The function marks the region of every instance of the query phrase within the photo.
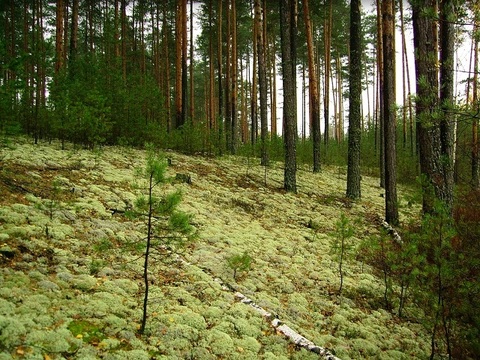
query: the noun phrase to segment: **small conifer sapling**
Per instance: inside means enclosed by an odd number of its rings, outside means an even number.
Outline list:
[[[162,185],[171,182],[166,173],[168,162],[163,156],[156,153],[151,146],[148,146],[147,161],[145,168],[140,173],[143,179],[147,180],[145,192],[137,198],[133,209],[127,212],[127,215],[134,218],[144,218],[146,226],[146,241],[144,255],[143,277],[145,289],[144,289],[143,312],[139,333],[143,335],[146,325],[149,288],[149,278],[148,270],[150,257],[154,248],[164,255],[168,255],[186,246],[189,242],[193,240],[195,233],[194,229],[190,222],[192,216],[178,210],[177,208],[181,201],[181,193],[177,191],[170,193],[161,195],[157,195],[161,190],[157,189]]]
[[[338,261],[338,266],[340,278],[340,284],[338,292],[340,296],[342,293],[344,278],[344,261],[352,245],[350,241],[354,234],[354,229],[349,220],[342,212],[340,219],[336,223],[336,229],[335,233],[331,234],[332,238],[332,246],[331,251]]]
[[[236,279],[238,270],[239,271],[246,271],[250,270],[252,261],[252,257],[245,252],[244,253],[240,255],[241,254],[234,255],[227,258],[227,266],[233,270],[233,277],[235,281]]]

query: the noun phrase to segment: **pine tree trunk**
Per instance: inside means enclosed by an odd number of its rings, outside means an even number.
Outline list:
[[[182,6],[183,0],[177,0],[176,12],[175,27],[175,53],[176,57],[175,66],[175,119],[174,128],[177,129],[183,124],[182,112],[183,108],[182,99],[183,101],[182,72],[183,66],[182,55],[183,31],[182,27],[183,23],[183,15]]]
[[[442,167],[443,178],[440,197],[450,214],[453,206],[453,198],[454,176],[453,168],[454,160],[454,126],[455,120],[453,115],[454,103],[454,82],[455,30],[452,22],[456,20],[456,9],[452,0],[441,0],[440,23],[440,37],[441,41],[440,64],[440,100],[443,112],[440,124],[440,132]]]
[[[406,69],[407,65],[407,57],[406,55],[407,51],[406,46],[405,31],[405,27],[403,11],[403,0],[400,0],[399,4],[400,12],[400,32],[401,36],[402,70],[402,95],[403,99],[402,114],[402,140],[403,149],[405,150],[407,146],[407,90],[406,81],[407,73]]]
[[[23,125],[27,134],[31,134],[31,118],[30,114],[32,106],[31,102],[33,98],[32,92],[33,88],[32,83],[32,67],[31,60],[26,56],[23,62],[24,69],[22,78],[24,85],[23,92],[24,90],[24,97],[22,100],[22,111]],[[25,54],[29,51],[29,6],[29,1],[24,0],[23,23],[23,29],[22,33],[23,39],[23,50]]]
[[[257,82],[258,76],[258,68],[257,63],[258,57],[257,55],[258,51],[257,47],[258,39],[258,33],[259,31],[258,26],[258,22],[256,18],[254,18],[253,27],[253,59],[252,72],[251,97],[250,95],[251,103],[251,141],[252,147],[254,150],[257,139],[258,131],[258,112],[257,91],[258,86]]]
[[[145,83],[146,69],[146,55],[145,32],[145,18],[146,14],[145,5],[145,0],[140,0],[138,5],[140,14],[139,18],[140,24],[140,63],[141,83],[142,87]]]
[[[64,1],[64,8],[63,12],[64,16],[63,33],[63,62],[64,66],[66,66],[68,58],[68,54],[69,40],[68,34],[69,28],[69,22],[68,24],[69,18],[69,1]]]
[[[478,120],[475,115],[472,120],[472,139],[471,160],[471,172],[472,170],[471,183],[472,189],[480,189],[480,175],[479,171],[480,167],[479,154],[478,127]],[[477,107],[478,101],[478,81],[479,61],[479,57],[478,53],[479,49],[479,42],[476,35],[473,35],[474,43],[473,59],[474,65],[472,93],[473,93],[472,100],[472,105]],[[479,31],[478,20],[476,17],[475,22],[474,30]]]
[[[332,4],[333,0],[329,0],[329,15],[325,17],[325,31],[324,35],[325,39],[324,41],[325,45],[324,53],[325,59],[324,84],[324,125],[325,129],[324,138],[325,150],[327,147],[330,135],[330,118],[329,110],[330,96],[330,82],[331,60],[331,40],[332,32],[331,32],[333,17],[333,6]],[[325,8],[326,4],[327,0],[325,0]]]
[[[383,53],[384,85],[383,91],[384,103],[383,113],[384,125],[385,161],[385,218],[386,222],[393,226],[398,225],[399,221],[396,182],[396,125],[395,102],[395,67],[394,63],[395,51],[393,38],[394,38],[394,0],[383,0],[382,5]]]
[[[297,129],[296,89],[296,54],[295,50],[296,40],[296,21],[295,16],[296,0],[280,0],[280,10],[281,20],[280,22],[281,36],[282,68],[284,105],[283,114],[283,124],[284,132],[285,154],[284,187],[286,191],[293,192],[297,192],[296,181],[296,151]]]
[[[435,201],[438,188],[438,180],[444,178],[439,166],[440,162],[440,130],[438,124],[433,124],[438,115],[439,108],[438,99],[438,80],[437,59],[438,43],[436,30],[436,21],[424,10],[435,11],[435,0],[421,0],[412,5],[412,10],[417,87],[416,113],[417,117],[417,134],[419,150],[420,167],[423,178],[423,212],[429,214],[434,212]]]
[[[189,52],[190,62],[189,66],[190,74],[190,79],[189,114],[189,118],[193,126],[195,124],[195,120],[194,115],[195,115],[194,110],[195,103],[194,102],[194,46],[193,30],[194,26],[193,17],[194,13],[193,12],[193,0],[190,0],[190,48]]]
[[[270,103],[271,107],[271,134],[272,138],[277,137],[277,110],[276,105],[277,101],[276,68],[276,50],[275,37],[271,35],[270,45],[269,58],[270,80],[270,89],[271,99]]]
[[[383,36],[381,6],[381,0],[376,0],[377,12],[377,62],[379,99],[378,103],[377,128],[379,154],[380,182],[380,186],[384,188],[385,186],[385,157],[384,134],[384,98],[383,94],[384,84],[384,73],[383,66],[384,68],[383,49]]]
[[[265,50],[265,43],[263,27],[264,25],[260,0],[255,0],[255,16],[258,23],[257,44],[258,67],[259,81],[260,103],[261,144],[261,166],[268,166],[269,162],[268,152],[267,148],[268,128],[267,110],[268,105],[267,100],[267,80],[266,73]]]
[[[232,70],[231,57],[232,57],[231,48],[232,27],[231,20],[231,10],[230,4],[231,0],[226,1],[227,8],[226,6],[226,34],[225,53],[226,57],[225,74],[225,131],[226,147],[228,152],[232,154],[232,108],[231,85],[232,79],[231,74]]]
[[[337,142],[340,143],[343,141],[344,133],[344,123],[343,118],[344,120],[343,105],[343,95],[342,93],[343,89],[342,82],[343,84],[342,77],[342,69],[340,56],[340,52],[337,50],[336,67],[336,71],[337,89],[336,94],[337,92],[337,101],[338,113],[337,120],[338,118],[336,131],[337,135]]]
[[[304,62],[303,61],[301,66],[302,70],[302,82],[301,86],[302,92],[301,96],[302,102],[301,114],[302,132],[302,142],[305,143],[306,139],[306,130],[307,126],[306,121],[306,66]],[[310,127],[309,128],[312,134],[311,128],[312,128],[310,123]]]
[[[127,59],[126,48],[127,44],[126,40],[127,34],[127,28],[126,5],[126,0],[121,0],[121,47],[122,69],[122,77],[124,84],[125,85],[126,85],[127,77]]]
[[[65,51],[64,47],[63,38],[63,19],[64,15],[65,7],[63,0],[57,0],[56,3],[56,18],[55,16],[56,21],[55,42],[55,74],[58,74],[63,67],[64,51]]]
[[[167,26],[167,7],[165,2],[162,11],[163,9],[163,20],[162,24],[163,38],[163,44],[164,62],[165,66],[164,70],[165,82],[165,98],[166,120],[166,125],[167,131],[169,134],[173,127],[172,121],[171,100],[171,88],[170,71],[169,46]]]
[[[72,7],[72,13],[70,41],[70,48],[69,50],[70,56],[69,60],[72,65],[75,61],[77,52],[78,44],[78,20],[79,4],[79,0],[73,0]]]
[[[224,125],[223,110],[224,107],[223,102],[223,85],[222,81],[223,77],[222,65],[223,61],[222,47],[223,41],[222,30],[222,26],[223,10],[222,1],[218,1],[218,46],[217,50],[218,86],[218,142],[218,146],[220,154],[222,153],[223,149],[223,129]]]
[[[214,101],[215,97],[214,74],[214,64],[213,41],[213,27],[212,20],[213,22],[212,15],[212,4],[213,0],[209,0],[208,7],[209,15],[209,74],[210,72],[209,81],[209,123],[208,127],[209,133],[215,129],[215,115],[214,117],[215,110]]]
[[[312,131],[313,149],[313,172],[319,172],[321,168],[320,163],[320,144],[321,140],[320,125],[319,103],[318,80],[316,69],[313,39],[312,28],[308,0],[303,0],[303,8],[306,30],[309,77],[309,112]]]
[[[177,126],[181,126],[185,124],[187,119],[187,101],[188,79],[187,53],[188,46],[187,31],[187,0],[181,0],[181,21],[182,19],[181,29],[182,33],[181,38],[181,63],[182,67],[181,76],[181,98],[182,96],[181,105],[182,103],[181,110],[180,124],[177,124]]]
[[[235,155],[237,151],[238,135],[238,83],[238,66],[237,43],[237,25],[236,4],[235,0],[231,0],[232,2],[232,57],[231,62],[232,66],[231,81],[232,94],[231,101],[231,142],[232,140],[231,149],[231,153]]]
[[[414,129],[412,95],[411,89],[410,72],[409,61],[408,61],[406,40],[405,36],[404,25],[404,21],[403,0],[401,0],[399,5],[400,9],[401,28],[402,40],[402,61],[404,68],[404,78],[406,79],[407,91],[406,99],[404,99],[404,106],[408,106],[408,120],[410,147],[412,157],[416,152],[416,148],[415,150],[416,143],[414,140]],[[405,105],[406,101],[407,105]]]
[[[361,95],[362,91],[361,80],[362,72],[361,59],[362,55],[361,40],[361,23],[360,0],[352,0],[350,14],[350,55],[349,78],[349,117],[348,140],[348,158],[347,187],[346,196],[352,199],[357,199],[361,197],[360,151],[361,133]]]

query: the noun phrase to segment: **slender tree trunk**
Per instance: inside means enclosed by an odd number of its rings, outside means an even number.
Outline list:
[[[378,80],[379,102],[377,103],[379,108],[377,122],[378,129],[377,133],[378,137],[379,155],[380,181],[380,185],[383,189],[385,186],[385,161],[384,126],[384,98],[382,92],[384,88],[384,77],[383,38],[383,36],[381,6],[382,2],[380,0],[376,0],[377,12],[377,52]]]
[[[63,59],[64,61],[64,53],[65,51],[63,39],[63,19],[64,15],[65,7],[63,0],[57,0],[56,5],[57,3],[56,10],[56,20],[55,43],[55,73],[58,74],[62,69],[64,64]]]
[[[296,0],[280,0],[280,10],[281,20],[280,22],[281,36],[282,68],[284,101],[283,118],[285,153],[284,186],[286,191],[293,192],[297,192],[296,181],[296,151],[297,129],[296,89],[296,31],[297,27],[296,18]]]
[[[162,24],[163,38],[163,46],[165,69],[165,97],[166,119],[166,125],[167,131],[169,134],[173,127],[172,121],[171,98],[170,60],[168,31],[167,26],[167,12],[168,12],[166,3],[164,3],[163,10],[163,20]]]
[[[361,197],[360,149],[361,135],[361,97],[362,87],[361,81],[362,71],[361,60],[362,54],[361,23],[360,0],[352,0],[350,14],[350,55],[349,78],[349,117],[348,140],[348,156],[347,189],[346,194],[348,198],[357,199]]]
[[[251,141],[252,147],[254,150],[257,139],[258,131],[258,110],[257,93],[258,87],[257,80],[258,76],[257,73],[258,65],[257,67],[258,54],[258,39],[259,25],[256,17],[254,17],[253,32],[253,59],[252,74],[251,97]],[[256,9],[254,9],[255,14]]]
[[[228,152],[232,153],[232,109],[231,85],[232,81],[231,72],[232,74],[232,56],[231,43],[232,33],[231,8],[230,4],[231,0],[226,1],[227,8],[226,6],[226,31],[225,56],[226,56],[225,73],[225,129],[226,147]]]
[[[15,15],[15,6],[14,1],[11,1],[9,9],[10,15],[5,14],[4,18],[5,22],[5,39],[7,42],[7,53],[11,60],[16,58],[16,33],[15,28],[17,23]],[[9,113],[2,116],[8,117],[12,116],[16,112],[17,95],[17,91],[15,85],[15,81],[17,77],[16,70],[7,68],[3,70],[3,73],[0,77],[3,75],[2,85],[6,86],[6,91],[8,96],[8,100],[10,105]],[[3,130],[4,122],[3,124],[3,118],[0,122],[0,130]]]
[[[242,90],[242,103],[243,101],[242,110],[242,122],[241,126],[242,132],[242,143],[246,144],[250,142],[248,121],[249,117],[248,106],[248,100],[250,97],[251,82],[250,73],[250,54],[248,50],[244,61],[241,57],[241,71],[240,71],[242,79],[241,78]]]
[[[275,41],[275,37],[271,36],[269,56],[269,60],[270,64],[269,65],[270,73],[271,105],[271,134],[272,138],[276,137],[278,132],[277,127],[277,109],[276,105],[277,101],[276,69],[276,55],[277,51]]]
[[[32,72],[31,67],[31,60],[27,57],[24,58],[23,65],[24,66],[23,79],[24,85],[22,97],[22,115],[24,127],[27,134],[31,133],[31,119],[30,112],[32,107],[31,101],[33,97],[32,92],[33,86],[31,86],[31,76]],[[25,54],[29,52],[29,1],[24,0],[23,23],[23,50]]]
[[[438,192],[438,181],[443,178],[440,167],[440,127],[433,121],[438,118],[438,93],[439,92],[437,62],[438,44],[436,28],[436,23],[430,13],[436,11],[436,0],[422,0],[412,3],[412,12],[414,35],[415,58],[417,86],[416,116],[417,120],[417,133],[421,172],[423,176],[423,213],[433,214],[436,196]]]
[[[232,57],[231,62],[232,66],[231,83],[232,92],[231,107],[231,142],[232,140],[231,150],[232,154],[236,154],[237,150],[238,142],[238,85],[238,66],[237,43],[237,23],[236,4],[236,0],[232,0]]]
[[[365,124],[365,114],[363,113],[363,109],[360,110],[362,110],[361,119],[361,131],[365,131],[366,128],[370,128],[371,120],[371,108],[370,91],[368,71],[368,66],[367,63],[365,67],[364,65],[364,73],[366,85],[365,89],[366,91],[367,114],[366,116],[367,120],[366,127]]]
[[[152,202],[154,182],[153,179],[153,173],[151,173],[149,177],[149,195],[148,199],[149,203],[148,215],[147,230],[147,236],[146,247],[144,255],[143,279],[145,288],[144,293],[142,318],[139,333],[144,334],[146,326],[148,303],[149,291],[149,278],[148,274],[149,260],[152,238],[153,234],[152,235],[153,226],[152,222],[153,218],[153,202]]]
[[[118,29],[119,25],[119,19],[118,21],[119,15],[119,2],[118,0],[114,0],[114,53],[116,58],[119,58],[120,56],[119,42],[120,36]]]
[[[189,118],[193,125],[195,123],[194,112],[194,82],[194,43],[193,30],[194,26],[193,17],[194,13],[193,12],[193,1],[195,0],[190,0],[190,50],[189,54],[190,60],[189,68],[190,72],[190,79],[189,114]]]
[[[219,141],[218,144],[220,155],[223,150],[223,129],[224,125],[223,104],[223,85],[222,81],[223,75],[222,66],[223,60],[222,47],[223,41],[222,30],[222,26],[223,10],[222,1],[218,1],[218,49],[217,53],[218,81],[218,137]]]
[[[394,63],[395,51],[393,37],[394,39],[394,0],[384,0],[382,3],[382,9],[383,51],[383,60],[384,86],[382,90],[384,101],[383,115],[384,123],[384,132],[383,134],[385,146],[385,220],[392,225],[398,225],[399,221],[396,182],[396,125],[395,102],[395,67]]]
[[[175,119],[174,128],[177,129],[183,124],[182,112],[183,108],[182,99],[183,101],[182,76],[182,48],[183,38],[182,40],[183,32],[182,26],[183,24],[183,13],[182,8],[183,0],[177,0],[176,3],[175,35],[175,53],[176,57],[175,68]]]
[[[268,128],[267,110],[268,105],[267,100],[267,80],[266,73],[265,50],[265,43],[263,27],[264,25],[260,0],[255,0],[255,16],[258,23],[257,44],[258,65],[259,81],[260,103],[260,113],[261,135],[261,166],[268,166],[269,162],[268,152],[267,148]]]
[[[43,17],[42,2],[37,0],[35,5],[36,9],[36,16],[33,16],[34,26],[37,29],[32,33],[35,37],[33,43],[35,46],[36,55],[37,53],[34,69],[35,67],[35,75],[34,79],[35,85],[34,130],[34,141],[36,145],[42,135],[42,129],[40,121],[40,111],[42,100],[42,88],[43,78],[42,80],[43,66],[42,55],[43,45]]]
[[[181,105],[181,113],[180,124],[177,124],[177,126],[185,125],[187,118],[187,102],[188,80],[187,51],[188,47],[187,30],[187,0],[181,0],[181,21],[182,19],[181,29],[182,33],[181,38],[181,64],[182,68],[181,75],[181,98],[182,96]]]
[[[478,117],[476,114],[472,119],[472,132],[471,169],[472,173],[471,180],[471,185],[473,189],[480,189],[480,175],[479,171],[480,167],[479,145],[478,134]],[[473,61],[474,63],[473,81],[472,92],[473,92],[472,101],[472,106],[478,106],[478,83],[479,61],[479,57],[478,53],[479,49],[479,42],[476,33],[472,36],[474,43]],[[477,32],[479,29],[477,16],[476,15],[474,28]]]
[[[301,95],[302,103],[301,113],[302,133],[302,142],[305,143],[306,139],[306,130],[307,126],[306,121],[306,87],[307,89],[306,82],[306,66],[304,62],[303,61],[301,66],[302,70],[302,82],[301,87],[302,91]],[[311,125],[310,127],[310,132],[311,130]]]
[[[338,143],[342,142],[344,133],[344,123],[343,118],[344,120],[343,105],[343,97],[342,93],[343,89],[342,82],[343,84],[342,77],[342,69],[340,56],[340,52],[338,50],[337,53],[336,63],[337,97],[338,114],[337,129],[337,139]]]
[[[454,75],[455,31],[453,23],[456,21],[456,10],[453,0],[442,0],[440,14],[440,37],[441,41],[440,62],[440,100],[443,112],[440,124],[441,155],[443,171],[443,181],[440,198],[444,203],[449,213],[453,210],[453,198],[454,176],[453,168],[454,160],[454,126],[455,120],[453,115],[454,105]]]
[[[416,144],[414,130],[413,110],[412,95],[411,87],[410,74],[409,63],[407,53],[407,48],[405,45],[404,59],[405,57],[405,65],[407,84],[407,90],[408,88],[407,96],[409,120],[410,145],[412,155],[416,154]],[[401,4],[403,10],[403,0]],[[402,40],[405,41],[405,38]]]
[[[330,82],[331,60],[331,42],[332,30],[331,32],[333,17],[333,0],[328,0],[329,3],[328,9],[328,16],[325,17],[325,30],[324,34],[325,40],[324,39],[325,46],[324,53],[325,60],[324,83],[324,125],[325,129],[324,138],[325,152],[327,148],[330,135],[330,118],[329,110],[330,96]],[[327,0],[325,0],[325,9],[327,4]]]
[[[407,64],[407,54],[405,34],[405,27],[403,9],[403,0],[399,0],[400,16],[400,27],[402,51],[402,93],[403,97],[402,118],[402,131],[403,149],[405,150],[407,146],[407,88],[406,84],[407,70],[406,72]]]
[[[121,0],[121,47],[122,69],[122,76],[124,84],[125,85],[126,85],[127,79],[127,56],[126,52],[127,40],[127,25],[126,4],[126,0]]]
[[[319,172],[321,168],[320,163],[320,146],[321,140],[320,125],[319,102],[318,81],[318,77],[316,72],[316,68],[313,39],[312,27],[311,23],[309,5],[308,0],[302,0],[306,30],[309,76],[309,109],[310,121],[312,125],[312,134],[311,134],[313,142],[313,172]]]
[[[31,99],[32,106],[30,107],[33,109],[32,114],[33,121],[32,128],[35,145],[38,143],[39,135],[39,122],[38,115],[40,86],[39,71],[40,66],[39,61],[37,56],[32,60],[31,69],[31,79],[30,83],[32,88]],[[39,12],[40,0],[34,0],[32,8],[32,26],[31,24],[32,32],[31,31],[32,39],[32,48],[34,52],[38,52],[40,47],[39,43],[40,39],[40,35],[39,16]]]
[[[209,123],[208,130],[209,128],[209,133],[215,129],[215,107],[214,102],[215,96],[214,75],[214,63],[213,40],[213,26],[212,11],[213,13],[212,4],[213,0],[209,0],[208,7],[209,5],[209,67],[209,74],[210,72],[209,81]]]
[[[69,1],[64,1],[64,12],[63,10],[64,15],[64,19],[63,30],[64,30],[63,37],[63,50],[64,48],[63,55],[63,63],[65,67],[67,63],[69,50],[68,51],[69,45],[69,36],[68,38],[69,24],[68,22],[69,18]]]
[[[146,8],[145,0],[140,0],[138,5],[140,14],[139,18],[140,22],[140,53],[141,59],[140,64],[141,80],[141,84],[143,85],[145,84],[146,70],[147,72],[146,65],[146,53],[145,30],[145,18],[147,13]]]
[[[69,51],[70,55],[69,62],[70,60],[70,64],[69,66],[74,63],[75,63],[76,56],[78,48],[78,20],[79,4],[79,0],[73,0],[72,9],[72,13],[70,41],[70,47]]]
[[[471,95],[472,69],[472,65],[474,58],[474,52],[476,55],[475,46],[476,42],[475,35],[478,31],[478,24],[474,23],[473,30],[471,36],[471,43],[469,57],[468,73],[466,89],[466,98],[465,105],[468,110],[471,105]],[[461,176],[460,173],[460,166],[461,152],[457,150],[455,153],[455,167],[454,174],[455,182],[457,185],[460,181]],[[463,128],[464,130],[463,122],[458,122],[457,126],[456,139],[456,143],[457,147],[459,147],[462,139],[462,148],[465,148],[466,139],[465,138],[465,134],[461,135]],[[476,119],[472,119],[473,122]]]
[[[333,119],[333,131],[332,129],[334,141],[335,140],[338,144],[338,131],[337,133],[339,119],[338,118],[338,112],[339,114],[338,105],[338,91],[336,91],[335,86],[335,81],[333,71],[331,71],[330,74],[330,78],[332,91],[333,109],[334,118]]]

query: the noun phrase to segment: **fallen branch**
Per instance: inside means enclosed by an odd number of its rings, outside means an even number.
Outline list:
[[[240,302],[251,307],[269,322],[272,327],[280,334],[281,334],[298,346],[312,352],[320,355],[324,360],[341,360],[331,353],[328,349],[318,346],[285,324],[274,315],[269,312],[258,305],[251,299],[236,290],[234,295]],[[224,284],[219,278],[214,279],[221,284],[223,289],[226,290],[231,291],[232,287]]]
[[[208,269],[197,267],[205,273],[213,277],[214,281],[220,284],[221,288],[225,291],[234,292],[234,296],[242,303],[251,307],[264,318],[265,318],[276,331],[286,337],[296,345],[307,350],[320,355],[324,360],[341,360],[331,353],[328,349],[318,346],[285,324],[275,315],[269,312],[257,304],[251,299],[236,290],[232,285],[225,283],[222,279],[213,276]],[[195,266],[180,256],[177,256],[177,261],[189,266]]]
[[[397,231],[387,222],[385,220],[381,220],[381,225],[387,230],[388,234],[392,236],[393,240],[399,245],[403,245],[403,241],[401,237]]]

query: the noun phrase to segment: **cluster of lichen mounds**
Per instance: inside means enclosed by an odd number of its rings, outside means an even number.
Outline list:
[[[344,200],[345,170],[325,167],[320,174],[312,174],[307,167],[298,169],[298,194],[285,193],[282,189],[283,166],[275,162],[265,169],[254,159],[239,157],[214,158],[165,153],[170,160],[169,174],[174,178],[177,173],[189,174],[191,183],[173,182],[156,190],[160,193],[180,189],[184,195],[180,208],[193,215],[193,223],[199,233],[196,241],[178,254],[160,251],[150,259],[150,291],[147,326],[144,336],[139,336],[143,288],[142,276],[145,227],[140,219],[130,220],[122,213],[130,208],[144,185],[135,170],[144,166],[145,153],[140,150],[108,146],[94,151],[79,149],[68,143],[65,150],[56,142],[33,145],[29,139],[17,138],[1,144],[0,160],[0,359],[318,359],[319,355],[291,342],[254,309],[238,300],[234,292],[241,293],[313,343],[326,348],[341,359],[401,359],[424,358],[429,355],[429,340],[421,324],[405,321],[382,308],[383,282],[370,267],[357,259],[354,252],[345,262],[346,273],[343,295],[339,298],[337,264],[331,254],[331,235],[342,212],[356,222],[355,243],[379,233],[378,224],[372,221],[373,215],[382,213],[383,205],[376,179],[363,176],[362,201],[351,203]],[[250,269],[233,276],[226,259],[244,252],[253,259]],[[401,206],[403,218],[417,210]],[[413,306],[405,311],[416,312]]]

